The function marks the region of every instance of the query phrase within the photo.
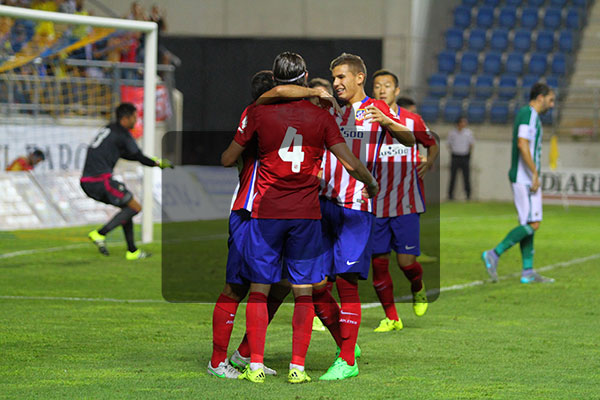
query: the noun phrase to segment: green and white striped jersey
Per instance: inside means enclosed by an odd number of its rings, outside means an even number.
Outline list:
[[[533,107],[528,105],[523,107],[519,110],[515,119],[513,131],[512,156],[511,167],[509,173],[509,178],[511,182],[532,185],[532,173],[523,160],[518,148],[518,138],[523,138],[529,140],[530,153],[539,175],[541,164],[542,136],[542,125],[538,114]]]

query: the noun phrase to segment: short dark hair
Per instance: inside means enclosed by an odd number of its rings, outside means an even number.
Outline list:
[[[303,79],[306,75],[307,71],[306,64],[303,58],[299,54],[291,52],[282,52],[275,59],[272,70],[276,84],[296,84],[305,85],[305,79]]]
[[[45,155],[43,151],[39,149],[36,148],[32,153],[33,156],[43,161],[45,160]]]
[[[534,100],[540,95],[545,96],[549,94],[552,90],[547,84],[539,82],[537,82],[531,87],[530,94],[530,101]]]
[[[273,72],[268,70],[258,71],[252,78],[251,83],[251,94],[254,102],[263,94],[271,89],[275,86],[273,75]]]
[[[396,102],[397,105],[402,108],[406,108],[410,106],[414,106],[416,105],[415,101],[411,98],[405,97],[399,97]]]
[[[328,80],[321,78],[314,78],[309,81],[308,85],[311,89],[312,88],[319,86],[324,87],[329,93],[333,95],[333,89],[332,85]]]
[[[459,115],[456,120],[456,125],[457,125],[463,120],[467,120],[467,117],[464,115]]]
[[[395,83],[395,86],[398,87],[399,85],[399,80],[397,76],[392,72],[386,69],[380,69],[373,74],[372,78],[373,80],[377,77],[379,76],[383,76],[387,75],[392,77]]]
[[[367,72],[366,66],[364,62],[360,56],[355,55],[346,53],[342,53],[342,54],[333,60],[330,65],[330,70],[333,71],[333,69],[340,65],[348,65],[354,74],[361,72],[366,76]]]
[[[122,118],[131,116],[132,115],[137,111],[136,106],[131,103],[121,103],[116,109],[116,118],[118,123]]]

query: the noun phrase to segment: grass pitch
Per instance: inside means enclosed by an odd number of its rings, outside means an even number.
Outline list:
[[[109,236],[110,257],[102,257],[85,239],[90,227],[32,231],[0,232],[0,398],[21,399],[77,398],[320,399],[381,399],[516,398],[549,399],[600,398],[600,363],[598,293],[600,253],[597,243],[600,233],[596,209],[545,206],[541,230],[535,235],[535,268],[550,266],[543,274],[556,278],[555,284],[526,286],[510,275],[520,271],[520,252],[515,247],[500,258],[499,275],[509,277],[496,284],[476,282],[487,278],[479,257],[482,250],[493,247],[518,222],[511,204],[451,204],[441,205],[441,295],[423,318],[414,317],[410,304],[397,304],[405,326],[402,331],[382,334],[371,331],[384,316],[380,307],[364,308],[359,342],[363,350],[359,377],[340,382],[317,382],[333,360],[335,345],[328,332],[314,332],[306,367],[314,382],[296,387],[285,382],[291,350],[291,306],[283,305],[268,331],[265,362],[279,371],[279,377],[269,377],[264,385],[220,380],[207,375],[206,368],[211,352],[211,304],[167,304],[161,297],[161,246],[159,242],[143,247],[156,255],[140,262],[125,262],[122,232],[116,231]],[[215,288],[215,276],[224,278],[227,221],[205,223],[197,244],[205,256],[197,261],[207,274],[207,286],[200,289],[219,294],[222,283]],[[230,349],[232,353],[244,332],[244,307],[239,308]],[[372,299],[372,290],[367,283],[361,287],[361,298]],[[407,285],[405,279],[396,273],[395,286]]]

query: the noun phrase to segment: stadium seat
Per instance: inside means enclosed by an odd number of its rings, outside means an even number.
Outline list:
[[[483,71],[488,74],[496,75],[500,73],[502,64],[501,59],[501,53],[491,52],[486,54],[483,64]]]
[[[558,77],[554,76],[549,76],[545,78],[546,82],[546,84],[554,89],[558,89],[559,87],[560,80]]]
[[[503,101],[497,101],[492,104],[490,111],[490,121],[493,123],[506,123],[511,122],[507,119],[509,119],[509,107],[507,102]]]
[[[468,74],[473,74],[477,72],[478,66],[478,54],[474,52],[465,52],[462,56],[460,69],[461,73]]]
[[[445,35],[446,41],[446,47],[447,49],[456,51],[462,49],[463,45],[463,30],[456,28],[449,28]]]
[[[522,52],[524,53],[529,51],[531,47],[531,32],[528,30],[516,30],[513,41],[513,46],[515,51]]]
[[[493,30],[490,41],[490,46],[491,50],[495,51],[504,52],[508,47],[509,42],[508,37],[508,30],[504,29]]]
[[[585,9],[587,8],[589,4],[589,0],[572,0],[572,2],[573,6]]]
[[[567,2],[567,0],[550,0],[549,6],[554,7],[561,8],[565,6]]]
[[[553,50],[554,46],[554,32],[550,31],[539,31],[536,40],[536,50],[539,52],[549,53]]]
[[[529,73],[535,75],[541,76],[545,74],[547,67],[547,58],[545,54],[539,53],[533,53],[529,61]]]
[[[455,123],[458,118],[462,113],[462,100],[450,100],[445,103],[444,109],[444,120],[447,122]]]
[[[463,6],[469,7],[473,7],[477,5],[478,4],[478,0],[463,0],[462,3]]]
[[[562,12],[560,8],[547,8],[543,20],[543,25],[545,29],[556,30],[560,27],[562,19]]]
[[[570,9],[567,15],[566,20],[566,26],[567,28],[572,30],[576,30],[580,29],[582,24],[581,19],[581,14],[579,10],[575,9]]]
[[[529,101],[529,96],[531,88],[534,84],[540,81],[540,77],[533,75],[528,75],[524,76],[522,81],[521,88],[523,96],[524,101]]]
[[[527,0],[527,5],[531,7],[539,7],[543,6],[546,0]]]
[[[483,0],[483,3],[485,6],[496,7],[499,5],[500,1],[501,0]]]
[[[540,116],[540,121],[541,119],[542,124],[550,125],[553,123],[554,117],[554,113],[552,108],[545,113]]]
[[[538,8],[526,8],[522,10],[521,19],[521,27],[527,29],[531,30],[535,29],[538,23]]]
[[[453,97],[463,99],[469,96],[471,85],[471,75],[463,74],[459,74],[454,77],[453,86]]]
[[[482,29],[472,29],[469,35],[469,40],[468,44],[469,50],[476,51],[481,51],[485,48],[486,44],[486,31]]]
[[[470,102],[467,108],[467,118],[470,123],[483,123],[485,119],[486,113],[486,103],[483,101],[475,100]]]
[[[476,23],[477,27],[486,29],[491,28],[494,22],[494,7],[483,6],[478,9]]]
[[[553,75],[560,76],[565,76],[567,73],[567,57],[563,54],[559,53],[555,53],[552,60],[551,67],[551,71]]]
[[[434,97],[445,97],[447,90],[447,75],[441,74],[433,74],[428,80],[429,92],[429,96]]]
[[[498,19],[498,23],[501,28],[512,29],[516,24],[517,19],[516,18],[516,7],[505,7],[500,10],[499,18]]]
[[[453,73],[456,65],[456,54],[451,51],[442,51],[438,56],[438,72]]]
[[[454,25],[456,28],[465,29],[471,25],[471,8],[464,6],[458,6],[454,11]]]
[[[522,5],[523,0],[506,0],[505,3],[506,6],[514,7],[518,7]]]
[[[423,119],[429,123],[432,123],[437,121],[439,114],[439,100],[432,98],[426,98],[421,104],[418,109],[419,113],[423,118]]]
[[[514,52],[509,54],[506,61],[505,69],[505,73],[516,76],[518,75],[522,75],[524,67],[524,57],[522,53]]]
[[[498,88],[498,98],[500,99],[509,100],[515,97],[517,92],[517,77],[510,75],[504,75],[500,77]]]
[[[475,90],[475,97],[481,99],[487,99],[491,97],[493,93],[493,88],[494,80],[493,76],[489,75],[480,75],[476,77]]]
[[[566,31],[561,31],[559,36],[558,43],[558,50],[564,53],[569,53],[573,52],[574,48],[575,48],[574,37],[573,33],[570,31],[564,30]]]

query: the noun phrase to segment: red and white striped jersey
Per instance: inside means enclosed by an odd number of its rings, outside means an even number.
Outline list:
[[[365,120],[366,107],[372,105],[380,109],[384,114],[400,123],[398,118],[385,102],[366,97],[362,101],[343,107],[341,115],[336,115],[336,121],[345,140],[352,153],[373,173],[374,166],[380,150],[381,145],[387,131],[376,122],[372,123]],[[363,183],[351,177],[340,162],[330,151],[326,151],[323,157],[323,174],[320,195],[332,200],[343,207],[363,211],[372,212],[372,201],[362,195]]]
[[[419,143],[426,147],[437,144],[423,120],[419,115],[400,108],[398,114],[401,123],[413,131],[417,144],[411,147],[407,147],[401,144],[388,134],[385,138],[380,150],[378,159],[375,168],[375,176],[380,186],[380,191],[374,200],[374,214],[379,218],[393,217],[408,214],[425,212],[424,186],[422,181],[417,174],[417,167],[420,162],[418,147]]]
[[[248,144],[242,155],[243,164],[239,172],[239,181],[232,198],[231,210],[234,211],[244,209],[251,212],[254,194],[257,171],[259,164],[257,157],[257,142],[255,138],[251,143]],[[243,134],[247,125],[247,118],[248,110],[254,105],[249,105],[242,113],[238,127],[237,132]]]

